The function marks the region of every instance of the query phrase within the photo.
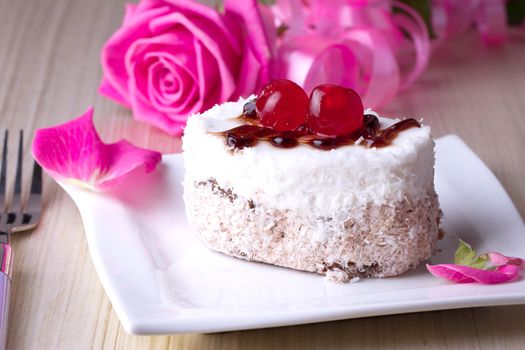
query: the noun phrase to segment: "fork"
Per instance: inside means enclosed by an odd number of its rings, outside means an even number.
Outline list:
[[[6,349],[7,337],[7,328],[9,307],[11,276],[12,249],[9,243],[9,237],[12,233],[31,229],[35,227],[39,221],[42,201],[42,168],[34,161],[30,192],[25,208],[22,203],[22,174],[23,152],[23,130],[20,131],[16,172],[13,195],[11,200],[11,204],[8,208],[6,189],[6,182],[8,143],[8,129],[4,134],[2,157],[0,169],[0,285],[0,350]]]

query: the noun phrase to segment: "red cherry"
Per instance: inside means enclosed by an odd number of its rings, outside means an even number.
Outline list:
[[[291,131],[306,123],[308,111],[308,97],[304,90],[297,84],[289,80],[282,79],[272,81],[265,86],[259,94],[256,101],[256,111],[260,118],[262,125],[277,131]]]
[[[364,108],[360,97],[354,90],[340,86],[324,84],[316,87],[312,92],[309,99],[309,106],[310,110],[308,118],[308,124],[311,130],[318,134],[329,136],[337,136],[349,134],[361,128],[363,123]]]

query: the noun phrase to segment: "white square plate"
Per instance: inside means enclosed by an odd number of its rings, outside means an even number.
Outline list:
[[[184,172],[181,154],[165,156],[157,171],[149,175],[135,174],[110,193],[101,194],[70,187],[65,187],[80,210],[92,258],[101,281],[125,329],[134,334],[163,334],[193,332],[213,332],[297,324],[380,315],[455,308],[525,303],[525,278],[499,285],[451,284],[433,277],[422,264],[415,270],[397,277],[381,279],[363,279],[357,283],[335,284],[318,275],[231,258],[208,250],[195,237],[185,218],[181,182]],[[481,252],[496,251],[513,256],[525,257],[525,229],[522,219],[497,179],[475,154],[456,136],[450,135],[437,140],[435,182],[444,215],[445,238],[439,243],[440,252],[431,259],[431,263],[452,262],[459,236]]]

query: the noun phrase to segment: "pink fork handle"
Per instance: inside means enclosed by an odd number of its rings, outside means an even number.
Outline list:
[[[7,342],[8,318],[9,311],[10,289],[11,285],[10,278],[10,274],[12,258],[12,250],[10,245],[6,243],[0,243],[0,350],[5,350]]]
[[[5,350],[7,342],[8,317],[9,311],[9,307],[10,291],[11,283],[9,277],[4,273],[0,271],[0,350]]]

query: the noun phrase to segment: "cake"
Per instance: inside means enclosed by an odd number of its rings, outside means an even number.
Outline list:
[[[294,83],[278,81],[270,84],[259,95],[218,105],[203,113],[190,117],[184,132],[183,145],[185,176],[183,183],[187,218],[204,244],[214,250],[237,258],[322,274],[335,281],[346,281],[354,278],[395,276],[411,269],[432,255],[439,233],[440,210],[434,187],[434,147],[430,127],[412,119],[399,120],[380,117],[371,110],[364,110],[357,94],[351,90],[333,86],[315,88],[310,97],[286,91]]]

